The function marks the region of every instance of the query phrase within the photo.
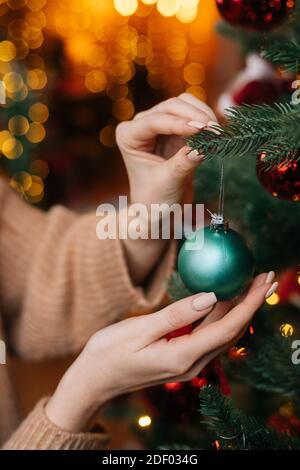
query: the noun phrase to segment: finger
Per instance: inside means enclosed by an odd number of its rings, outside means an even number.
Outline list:
[[[192,363],[199,357],[230,342],[242,331],[252,318],[255,312],[263,303],[271,285],[268,283],[255,288],[251,288],[245,299],[221,319],[204,327],[194,334],[189,337],[188,342],[185,337],[174,339],[181,348],[181,353],[184,357],[189,356]]]
[[[196,362],[185,374],[173,378],[174,381],[178,381],[182,382],[189,381],[198,376],[205,367],[214,359],[218,356],[226,351],[231,347],[232,343],[231,343],[216,349],[203,357],[197,361]]]
[[[183,93],[178,97],[182,100],[196,107],[197,107],[210,116],[210,119],[216,122],[217,122],[217,118],[215,114],[211,108],[205,103],[189,93]]]
[[[148,115],[154,113],[158,111],[160,112],[172,114],[187,118],[191,121],[195,121],[194,123],[197,129],[202,128],[202,124],[207,125],[210,121],[216,122],[217,118],[215,114],[211,108],[203,102],[192,95],[188,93],[183,93],[177,97],[171,98],[156,105],[150,109],[139,113],[133,119],[139,119]]]
[[[164,378],[148,383],[146,387],[153,387],[164,383],[177,382],[183,382],[191,380],[199,374],[213,359],[221,354],[228,349],[231,345],[227,345],[217,349],[208,354],[200,359],[189,369],[180,374],[176,375],[176,366],[172,365],[171,369],[174,369],[175,374],[167,373]],[[182,366],[178,363],[178,370]],[[168,354],[167,352],[164,354]]]
[[[247,293],[251,287],[253,289],[267,282],[272,282],[275,276],[274,270],[267,273],[263,273],[256,276],[253,280],[247,292],[240,298],[222,302],[218,302],[214,307],[214,308],[201,322],[195,329],[194,327],[193,333],[195,333],[205,326],[224,317],[228,312],[232,308],[239,302],[246,298]]]
[[[177,182],[185,180],[186,177],[194,172],[195,170],[204,159],[203,155],[199,154],[197,150],[193,150],[189,147],[185,146],[178,151],[175,155],[167,160],[163,164],[165,169],[173,180]]]
[[[250,285],[244,294],[237,299],[239,301],[236,303],[239,303],[245,299],[250,289],[254,289],[257,287],[266,283],[272,283],[275,277],[275,272],[273,271],[268,272],[270,273],[262,273],[256,276],[252,281]]]
[[[172,98],[163,102],[162,102],[155,107],[156,111],[169,114],[188,119],[189,125],[198,129],[204,128],[211,120],[211,115],[205,111],[200,107],[195,106],[191,103],[189,103],[179,98]]]
[[[147,316],[148,327],[143,329],[148,332],[145,336],[146,340],[149,344],[158,339],[163,337],[169,333],[192,323],[202,318],[210,312],[217,300],[214,293],[202,293],[181,300],[170,305],[159,311]],[[170,340],[171,343],[174,340]]]
[[[118,125],[116,135],[117,142],[121,140],[126,143],[130,137],[130,146],[135,145],[139,145],[147,143],[157,136],[160,135],[168,135],[187,136],[198,131],[194,128],[188,125],[189,120],[185,118],[174,116],[169,114],[156,112],[145,116],[139,119],[131,121],[125,121]]]
[[[199,325],[194,328],[193,333],[195,333],[201,329],[205,326],[222,318],[227,314],[229,310],[233,307],[234,303],[232,300],[228,300],[230,301],[219,302],[215,305],[212,311],[201,321]]]

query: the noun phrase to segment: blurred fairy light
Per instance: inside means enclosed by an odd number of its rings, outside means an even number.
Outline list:
[[[293,335],[294,331],[294,329],[292,325],[287,323],[283,324],[282,324],[279,329],[280,332],[283,337],[289,337]]]
[[[32,148],[44,139],[46,134],[44,124],[49,116],[49,111],[47,106],[39,101],[35,103],[34,96],[38,96],[41,91],[46,87],[48,79],[43,58],[40,55],[40,49],[44,42],[44,30],[47,25],[46,13],[42,11],[46,4],[46,0],[7,0],[0,2],[0,14],[2,27],[6,29],[6,39],[0,42],[0,80],[2,80],[6,96],[4,107],[8,109],[7,128],[0,132],[0,150],[3,156],[11,160],[21,158],[25,153],[28,145]],[[38,160],[30,165],[31,174],[22,170],[12,176],[10,184],[26,198],[32,202],[39,202],[44,196],[44,184],[43,179],[48,175],[48,167],[45,161]],[[32,90],[36,95],[30,95],[30,107],[25,101]],[[16,107],[17,111],[15,115],[11,114],[16,103],[21,103]]]
[[[152,421],[151,417],[147,415],[143,415],[145,416],[140,416],[138,419],[138,425],[143,428],[148,427],[151,425]]]
[[[125,99],[133,101],[127,93],[123,93],[122,85],[126,85],[135,75],[137,66],[146,66],[148,83],[152,88],[163,91],[170,96],[187,91],[202,99],[206,99],[205,82],[205,67],[213,60],[211,53],[203,49],[199,51],[197,44],[205,44],[212,39],[213,31],[213,22],[216,17],[216,10],[214,4],[195,0],[108,0],[104,2],[93,0],[65,0],[61,2],[53,0],[47,4],[44,10],[47,22],[46,30],[60,36],[63,41],[66,54],[74,66],[74,72],[87,90],[93,93],[104,92],[114,100]],[[125,104],[126,110],[119,113],[119,103],[114,107],[118,110],[113,114],[117,120],[128,119],[133,106],[122,102],[121,107]],[[191,68],[188,80],[183,77],[184,68],[190,64],[195,64]]]
[[[236,346],[229,349],[228,356],[232,359],[240,359],[246,357],[248,354],[247,349],[244,347],[236,347]]]
[[[266,303],[272,306],[276,305],[280,302],[280,298],[278,294],[276,292],[274,293],[267,299],[266,298]]]
[[[115,147],[115,127],[119,121],[131,119],[135,112],[133,91],[130,90],[130,82],[141,67],[145,67],[147,83],[168,97],[187,91],[201,99],[206,100],[206,83],[207,69],[214,59],[212,52],[213,25],[216,18],[215,2],[201,2],[197,0],[57,0],[0,0],[0,21],[7,31],[5,40],[0,41],[0,80],[4,83],[7,99],[6,107],[11,109],[16,102],[22,104],[29,97],[34,99],[25,111],[18,110],[15,116],[10,115],[5,129],[0,132],[0,150],[6,158],[15,159],[25,155],[27,143],[31,148],[46,139],[46,124],[49,117],[49,110],[42,97],[48,83],[48,67],[43,58],[43,47],[48,45],[44,38],[46,33],[61,39],[69,69],[79,89],[84,93],[105,93],[112,101],[112,116],[99,132],[99,143],[108,148]],[[38,202],[44,195],[43,180],[48,173],[46,163],[39,160],[39,164],[30,170],[35,179],[29,189],[27,177],[25,186],[19,181],[12,180],[12,184],[32,202]]]
[[[122,15],[127,16],[133,15],[137,9],[138,5],[138,0],[114,0],[114,4],[116,11]]]

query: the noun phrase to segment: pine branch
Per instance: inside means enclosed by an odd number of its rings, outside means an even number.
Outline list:
[[[295,437],[287,435],[278,435],[275,430],[266,427],[262,421],[253,417],[248,417],[234,407],[232,400],[223,396],[217,387],[210,385],[201,389],[200,396],[200,412],[207,419],[219,442],[221,449],[251,450],[255,449],[272,450],[300,449],[300,441]]]
[[[187,139],[189,145],[194,149],[205,155],[206,159],[210,159],[214,157],[223,158],[230,158],[238,155],[241,156],[253,154],[257,155],[268,147],[268,151],[265,162],[271,166],[278,162],[278,149],[282,149],[281,154],[290,155],[293,160],[299,145],[300,135],[300,127],[299,123],[300,113],[300,106],[292,106],[289,104],[277,103],[273,106],[267,105],[245,105],[234,108],[229,108],[228,113],[228,121],[223,127],[219,126],[215,126],[211,129],[206,129],[198,134]]]
[[[238,377],[254,388],[280,394],[292,399],[298,400],[300,395],[300,368],[292,363],[291,358],[293,350],[291,346],[292,339],[277,335],[264,338],[263,343],[254,353],[244,360],[238,363],[235,368]]]
[[[269,45],[263,53],[263,57],[268,60],[272,62],[275,66],[279,66],[283,67],[286,72],[298,73],[300,64],[300,46],[297,42],[289,40],[283,41],[276,41]]]

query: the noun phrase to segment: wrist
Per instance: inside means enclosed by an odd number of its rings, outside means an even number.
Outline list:
[[[100,408],[106,404],[112,397],[105,387],[104,383],[99,387],[96,393],[90,385],[81,356],[75,361],[62,378],[57,388],[47,404],[45,410],[47,416],[51,422],[63,430],[74,433],[87,431],[90,423]]]

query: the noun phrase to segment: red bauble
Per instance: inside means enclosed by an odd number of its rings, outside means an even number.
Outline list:
[[[257,164],[257,177],[263,186],[272,196],[293,201],[300,201],[300,161],[290,161],[286,160],[277,165],[274,166],[269,170],[264,163],[266,156],[264,152],[258,157]]]
[[[189,325],[185,326],[167,334],[166,337],[167,340],[171,340],[171,339],[179,337],[184,335],[191,334],[193,330],[193,325]]]
[[[281,80],[269,79],[263,80],[254,80],[246,84],[243,88],[238,90],[232,97],[235,104],[238,105],[249,104],[249,105],[265,103],[266,104],[270,104],[278,100],[287,89],[285,82]]]
[[[234,26],[238,26],[249,29],[258,30],[266,30],[276,26],[286,19],[287,15],[295,6],[295,0],[216,0],[217,5],[220,12],[224,19]]]

